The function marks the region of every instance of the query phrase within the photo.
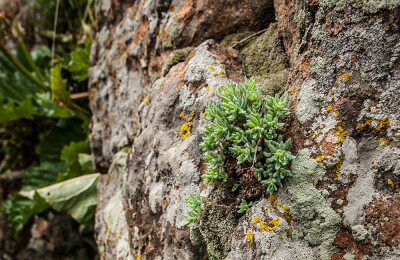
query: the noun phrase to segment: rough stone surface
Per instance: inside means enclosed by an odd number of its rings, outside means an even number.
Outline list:
[[[400,3],[396,1],[333,1],[329,0],[289,1],[199,1],[103,1],[97,3],[99,29],[92,47],[92,66],[90,72],[90,104],[93,113],[90,138],[96,168],[104,173],[108,172],[99,183],[99,203],[96,219],[96,235],[101,258],[182,259],[312,259],[397,259],[399,255],[399,192],[400,168],[399,162],[400,98],[400,40],[399,25]],[[236,178],[232,173],[227,183],[215,187],[205,186],[200,177],[205,170],[200,143],[205,122],[202,118],[206,103],[214,100],[216,87],[226,85],[230,80],[241,82],[244,76],[254,76],[266,93],[284,93],[289,96],[290,116],[284,119],[287,126],[280,131],[284,138],[292,138],[291,152],[298,156],[291,164],[292,175],[273,197],[262,191],[249,195],[242,191],[230,192]],[[219,207],[209,207],[196,227],[188,229],[182,215],[188,212],[184,200],[191,193],[200,194]],[[243,215],[236,212],[242,198],[253,202],[253,207]],[[228,47],[262,29],[268,30],[237,46],[238,51]],[[189,134],[180,127],[192,122]],[[132,151],[123,153],[124,147],[131,147]],[[220,47],[216,42],[225,38]],[[236,166],[232,164],[231,174]]]

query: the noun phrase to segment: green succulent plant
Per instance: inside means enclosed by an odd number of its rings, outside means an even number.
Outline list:
[[[240,204],[238,213],[242,213],[247,211],[252,205],[252,202],[248,203],[243,199],[242,198],[241,204]]]
[[[188,215],[183,215],[187,221],[186,224],[190,226],[193,226],[197,224],[200,218],[204,213],[205,209],[205,204],[206,202],[204,197],[200,197],[199,195],[195,195],[191,194],[185,199],[186,203],[186,206],[191,209],[188,213]]]
[[[285,107],[288,100],[287,96],[264,97],[261,93],[261,89],[256,86],[255,79],[251,78],[240,84],[230,83],[225,87],[219,87],[216,93],[218,100],[215,104],[207,103],[205,119],[211,122],[205,126],[203,141],[200,145],[205,153],[203,158],[207,166],[207,171],[202,177],[205,183],[214,185],[228,180],[225,164],[227,157],[234,157],[242,169],[251,169],[261,184],[266,187],[268,193],[273,194],[282,184],[282,180],[287,176],[291,176],[291,172],[286,168],[290,160],[296,158],[287,150],[291,143],[290,139],[283,143],[282,136],[277,135],[276,131],[285,125],[278,120],[282,116],[289,115],[289,110]],[[194,225],[204,213],[204,205],[205,199],[195,195],[190,195],[186,200],[191,210],[186,217],[188,225]],[[242,200],[238,213],[245,212],[253,204]],[[232,190],[236,190],[240,186],[236,183]]]
[[[201,146],[205,152],[204,159],[207,163],[207,172],[202,177],[206,183],[213,184],[227,180],[227,174],[224,168],[225,160],[229,153],[235,157],[239,165],[247,165],[255,170],[258,180],[267,187],[267,191],[271,194],[277,190],[277,186],[282,186],[282,180],[287,176],[291,176],[290,171],[285,169],[289,161],[295,157],[286,149],[290,146],[291,140],[283,142],[281,136],[277,137],[277,129],[285,125],[278,121],[279,117],[289,114],[289,110],[285,107],[288,97],[262,97],[261,88],[257,87],[253,78],[247,80],[242,84],[229,83],[226,87],[220,87],[217,92],[218,101],[214,104],[208,103],[207,106],[205,119],[212,122],[205,126],[203,142]]]

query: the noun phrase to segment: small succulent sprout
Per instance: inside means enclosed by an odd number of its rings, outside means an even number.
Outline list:
[[[248,203],[243,199],[242,198],[241,205],[240,203],[238,213],[242,213],[247,211],[252,205],[252,202]]]
[[[185,200],[186,202],[186,206],[191,209],[188,213],[188,215],[183,215],[186,220],[186,224],[190,226],[198,225],[197,224],[198,222],[203,215],[204,216],[206,199],[197,195],[190,194]]]

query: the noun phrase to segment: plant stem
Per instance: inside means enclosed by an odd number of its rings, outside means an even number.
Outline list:
[[[253,34],[240,41],[229,47],[230,48],[234,48],[240,44],[241,44],[246,41],[266,31],[267,31],[268,28],[266,28]]]
[[[218,204],[214,204],[211,206],[216,207],[220,207],[224,208],[231,209],[231,207],[224,205]]]
[[[23,66],[0,42],[0,49],[11,62],[26,76],[32,81],[36,84],[43,90],[47,91],[47,89],[43,82],[39,80],[39,79],[32,75],[30,71]]]
[[[44,81],[44,78],[42,74],[34,62],[31,56],[31,55],[27,49],[25,44],[21,37],[18,37],[18,40],[22,50],[29,63],[29,64],[32,68],[41,81]]]
[[[263,136],[261,136],[258,141],[255,148],[255,154],[253,159],[252,168],[254,168],[254,166],[256,158],[258,146],[260,142],[263,138]]]

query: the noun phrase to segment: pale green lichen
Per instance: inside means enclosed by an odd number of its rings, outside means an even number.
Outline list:
[[[364,242],[368,237],[368,230],[362,225],[357,225],[352,227],[352,234],[355,240],[360,242]]]
[[[186,58],[190,53],[193,49],[192,47],[187,47],[187,48],[176,50],[171,53],[166,61],[163,66],[162,73],[163,76],[165,76],[169,71],[171,67],[179,63],[180,62],[185,61]]]
[[[298,121],[303,124],[315,118],[315,116],[319,113],[321,109],[324,105],[326,101],[326,97],[324,95],[317,92],[318,88],[318,84],[316,80],[312,79],[307,79],[303,84],[299,96],[299,102],[295,114]]]
[[[304,233],[304,239],[312,245],[318,245],[320,250],[320,259],[330,259],[331,255],[335,252],[335,248],[331,245],[335,238],[336,234],[340,228],[340,218],[330,207],[328,203],[321,193],[313,185],[314,181],[320,181],[325,174],[324,166],[314,159],[310,159],[311,153],[307,148],[298,152],[297,158],[293,161],[291,170],[293,175],[289,180],[288,192],[292,194],[293,199],[290,208],[290,214],[294,221],[300,224],[301,233]]]

